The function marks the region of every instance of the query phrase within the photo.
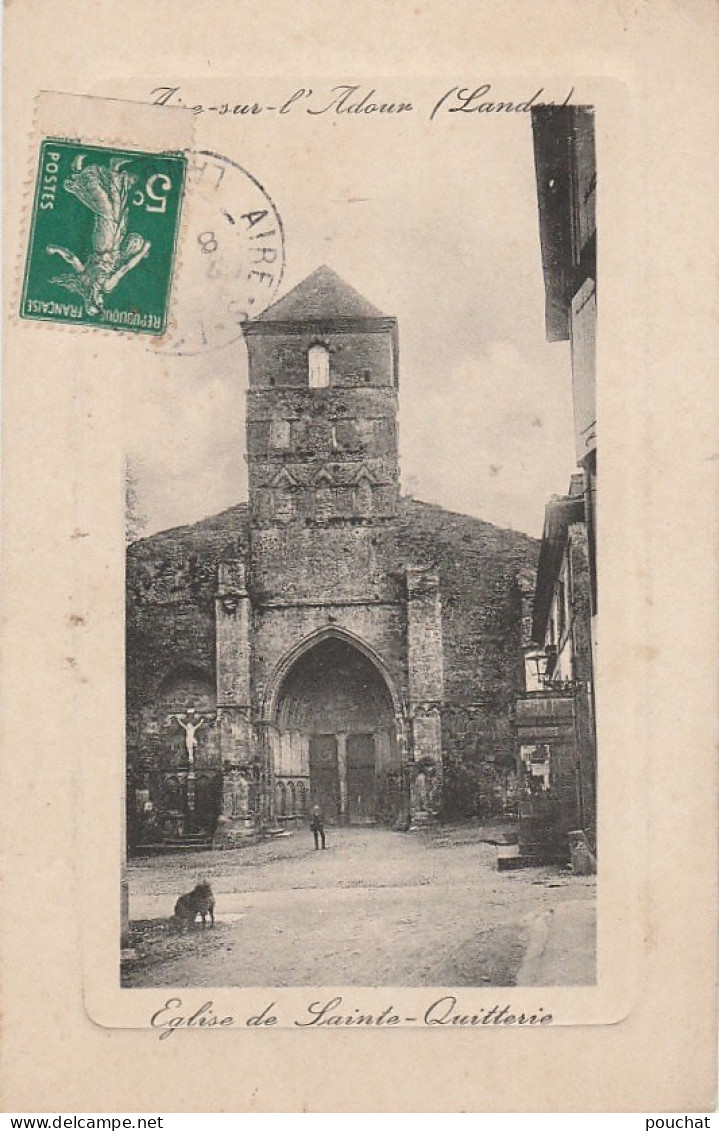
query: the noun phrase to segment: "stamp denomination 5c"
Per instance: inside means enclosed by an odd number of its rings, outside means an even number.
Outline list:
[[[20,314],[25,318],[163,335],[166,328],[187,160],[183,154],[156,154],[49,139],[42,142]]]

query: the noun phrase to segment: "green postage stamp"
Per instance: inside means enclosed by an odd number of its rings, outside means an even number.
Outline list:
[[[165,333],[187,162],[184,154],[157,154],[48,139],[42,142],[20,312],[24,318],[93,326],[158,335]]]

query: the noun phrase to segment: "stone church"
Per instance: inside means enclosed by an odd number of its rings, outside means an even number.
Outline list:
[[[382,313],[328,268],[320,268],[244,328],[250,368],[245,423],[250,500],[211,518],[140,540],[129,546],[127,566],[127,795],[129,848],[193,841],[228,845],[260,828],[277,828],[303,820],[313,804],[320,804],[328,823],[388,824],[401,828],[440,816],[495,813],[507,799],[516,765],[511,704],[523,685],[521,588],[536,566],[537,544],[532,538],[401,495],[398,453],[399,340],[397,320]]]

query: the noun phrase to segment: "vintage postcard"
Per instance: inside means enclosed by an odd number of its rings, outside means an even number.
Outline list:
[[[605,93],[607,117],[621,107],[622,90],[587,86],[583,99],[570,87],[506,80],[512,98],[436,80],[348,84],[319,77],[304,85],[253,82],[253,101],[239,102],[225,80],[138,89],[135,83],[111,85],[113,98],[144,96],[154,109],[178,108],[194,118],[196,148],[187,156],[183,244],[168,335],[138,357],[121,387],[127,540],[124,576],[124,836],[117,844],[123,876],[119,950],[115,906],[106,906],[107,948],[87,955],[86,1004],[93,1019],[107,1025],[150,1026],[164,1039],[178,1026],[241,1026],[249,1016],[284,1027],[541,1025],[616,1021],[627,1012],[633,945],[616,913],[611,869],[603,875],[597,634],[599,603],[596,368],[597,216],[596,99]],[[601,944],[623,936],[624,970],[601,968]],[[613,807],[605,835],[621,839],[621,811]],[[111,892],[87,878],[93,908]],[[241,154],[232,134],[244,118]],[[598,873],[605,895],[598,917]]]
[[[178,47],[159,75],[141,54],[106,66],[103,46],[93,66],[82,52],[74,79],[60,66],[12,74],[13,89],[29,100],[22,127],[8,130],[10,156],[27,174],[4,203],[17,235],[8,250],[5,448],[8,535],[36,496],[44,500],[8,557],[6,600],[18,599],[27,670],[58,662],[37,721],[5,656],[12,722],[32,753],[27,767],[6,768],[12,797],[30,774],[32,820],[15,814],[44,869],[33,898],[65,966],[63,997],[77,1057],[122,1048],[160,1107],[221,1111],[234,1101],[188,1080],[184,1063],[252,1064],[243,1103],[264,1083],[269,1044],[296,1063],[284,1093],[264,1091],[260,1110],[512,1110],[511,1080],[499,1070],[511,1039],[533,1108],[655,1106],[711,1103],[713,1010],[696,1013],[701,1055],[675,1090],[626,1077],[630,1046],[668,1012],[661,905],[674,875],[656,840],[675,771],[649,701],[657,686],[655,512],[641,504],[663,461],[638,317],[650,284],[638,264],[647,222],[635,194],[647,167],[637,76],[620,67],[546,58],[501,66],[393,66],[389,55],[358,54],[350,73],[327,59],[193,65]],[[690,1009],[713,989],[714,860],[707,855],[709,815],[691,876],[704,907],[685,1002]],[[337,1067],[360,1050],[367,1065],[395,1058],[408,1083],[362,1099],[349,1085],[304,1080],[300,1063],[319,1054]],[[583,1077],[561,1097],[545,1084],[553,1050],[569,1063],[580,1046],[613,1060],[615,1099]],[[421,1065],[445,1056],[492,1065],[491,1080],[430,1098]],[[687,779],[697,813],[715,789],[708,746],[698,737]],[[46,658],[32,602],[40,569],[57,634]],[[19,4],[8,19],[16,49],[31,37],[31,4]],[[30,976],[30,950],[9,944],[10,963],[22,985]],[[680,1025],[674,1056],[687,1065],[690,1036]],[[29,1101],[25,1083],[8,1089],[14,1109]],[[114,1108],[133,1103],[118,1086]]]

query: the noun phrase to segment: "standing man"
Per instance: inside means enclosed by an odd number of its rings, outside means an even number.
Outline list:
[[[310,819],[310,829],[313,831],[315,851],[319,849],[319,841],[321,837],[321,844],[323,851],[326,847],[322,812],[319,805],[315,805],[312,809]]]

